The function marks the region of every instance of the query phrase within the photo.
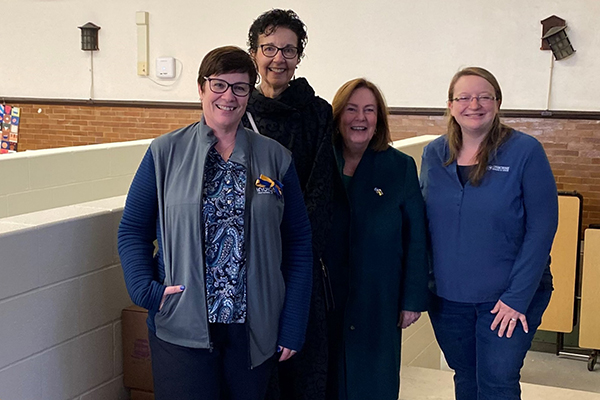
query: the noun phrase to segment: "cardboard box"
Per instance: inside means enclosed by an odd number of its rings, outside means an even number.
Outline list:
[[[131,391],[131,400],[154,400],[154,394],[150,392],[140,391],[133,389]]]
[[[125,387],[147,392],[153,392],[153,384],[150,349],[148,338],[148,330],[146,322],[147,316],[147,310],[137,306],[131,306],[122,310],[122,330],[124,382]],[[146,397],[140,397],[140,399],[146,399]]]

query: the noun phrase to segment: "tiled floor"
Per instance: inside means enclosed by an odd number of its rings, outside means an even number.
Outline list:
[[[600,394],[600,364],[597,364],[593,372],[587,369],[587,361],[560,357],[550,353],[535,352],[530,351],[526,357],[524,366],[521,372],[522,377],[521,381],[529,383],[586,391]]]
[[[400,400],[453,400],[453,372],[408,366],[401,369],[401,383]],[[600,393],[595,393],[526,383],[522,383],[522,398],[525,400],[600,400]]]
[[[595,371],[588,371],[587,362],[560,357],[547,353],[529,352],[522,370],[522,399],[527,400],[600,400],[600,365],[597,365]],[[453,372],[432,369],[408,366],[403,366],[401,370],[401,400],[453,400]]]

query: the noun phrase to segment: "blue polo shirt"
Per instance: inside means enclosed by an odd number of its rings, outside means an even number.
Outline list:
[[[510,137],[490,160],[487,171],[478,187],[467,181],[463,188],[458,176],[456,162],[444,166],[449,157],[448,139],[444,135],[427,145],[423,153],[420,179],[422,191],[426,204],[431,238],[433,267],[437,295],[451,301],[473,303],[501,301],[521,313],[525,313],[534,294],[540,285],[545,271],[550,279],[548,267],[550,251],[558,222],[558,204],[556,184],[547,157],[541,144],[534,138],[521,132],[513,131]]]

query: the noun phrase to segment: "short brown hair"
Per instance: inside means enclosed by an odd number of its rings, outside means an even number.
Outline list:
[[[332,103],[334,124],[333,141],[335,145],[343,144],[343,140],[339,128],[341,117],[348,102],[355,90],[362,88],[368,88],[373,94],[377,103],[377,122],[374,135],[369,144],[369,147],[376,151],[385,151],[391,143],[391,137],[388,120],[388,108],[383,94],[375,84],[363,78],[356,78],[345,83],[340,87],[335,95]]]
[[[256,84],[257,78],[257,71],[255,63],[246,51],[236,46],[224,46],[212,50],[206,54],[201,63],[199,69],[197,82],[202,89],[205,81],[204,77],[229,73],[247,73],[249,77],[249,82],[252,87]]]

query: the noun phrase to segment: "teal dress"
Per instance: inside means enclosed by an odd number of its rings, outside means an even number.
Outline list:
[[[390,147],[384,151],[366,150],[352,178],[344,186],[343,161],[340,148],[336,149],[338,168],[335,183],[333,228],[323,259],[330,277],[334,306],[328,316],[329,352],[328,399],[360,400],[369,398],[381,400],[398,399],[400,362],[401,330],[398,326],[400,311],[426,311],[428,295],[428,274],[425,214],[414,159]]]

